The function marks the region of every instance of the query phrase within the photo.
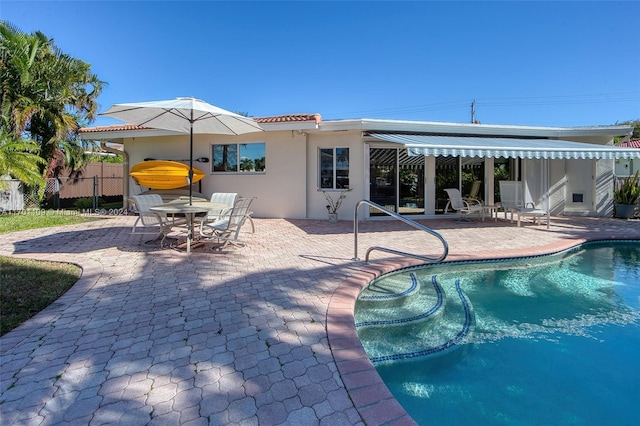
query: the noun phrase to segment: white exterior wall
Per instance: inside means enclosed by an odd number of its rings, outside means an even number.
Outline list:
[[[550,170],[549,177],[549,207],[551,215],[556,215],[563,214],[565,209],[566,176],[566,171],[565,160],[559,160],[549,160],[549,166]]]
[[[566,178],[565,183],[565,201],[564,214],[571,215],[593,215],[595,211],[595,161],[584,159],[570,159],[565,162],[565,172]],[[574,194],[579,197],[582,196],[582,202],[573,201]]]
[[[350,185],[354,190],[349,192],[338,213],[341,220],[353,219],[353,208],[358,200],[365,198],[364,171],[364,148],[360,131],[340,132],[319,132],[309,133],[294,131],[278,131],[236,136],[210,135],[194,135],[194,158],[205,157],[210,159],[209,163],[194,162],[194,166],[204,171],[206,175],[201,181],[202,193],[208,197],[214,192],[236,192],[243,196],[257,196],[251,207],[255,217],[286,218],[308,218],[327,219],[326,201],[323,194],[318,190],[318,149],[323,148],[348,147],[350,159]],[[240,143],[264,142],[266,149],[266,173],[212,173],[211,144]],[[170,136],[141,138],[138,143],[134,138],[124,140],[125,148],[129,155],[131,166],[148,158],[183,161],[189,158],[189,135]],[[193,190],[197,192],[199,187],[196,182]],[[331,193],[336,198],[340,192]]]
[[[207,198],[214,192],[235,192],[245,197],[257,197],[251,208],[255,217],[292,218],[306,218],[305,194],[307,189],[305,165],[306,151],[305,138],[296,132],[282,131],[235,136],[211,135],[194,135],[194,158],[205,157],[210,159],[209,163],[194,162],[193,166],[204,171],[207,175],[201,180],[202,192]],[[229,143],[260,143],[265,142],[266,158],[266,171],[262,173],[212,173],[211,145]],[[189,135],[143,138],[139,144],[133,139],[125,140],[125,149],[129,153],[131,166],[149,157],[156,159],[181,160],[189,159]],[[198,191],[199,186],[197,182],[194,186],[194,191]]]
[[[569,160],[549,160],[549,206],[551,214],[602,216],[611,216],[612,208],[611,191],[613,187],[613,160],[600,160],[573,159]],[[527,201],[539,202],[544,189],[540,184],[541,160],[525,160],[526,184],[529,194]],[[573,193],[583,194],[584,203],[574,203],[572,200]]]
[[[629,176],[634,175],[636,171],[640,170],[640,159],[621,159],[619,160],[615,160],[615,175],[618,177],[625,177]]]
[[[322,192],[318,190],[319,184],[318,180],[319,172],[319,148],[349,148],[349,186],[354,189],[348,193],[338,212],[338,220],[353,220],[353,210],[357,201],[365,198],[365,189],[369,184],[365,185],[364,178],[369,170],[365,170],[364,151],[364,145],[360,131],[335,131],[337,132],[313,133],[308,134],[307,169],[307,204],[308,218],[315,219],[327,219],[326,200]],[[329,192],[334,200],[338,198],[340,191]]]
[[[223,143],[264,142],[266,151],[266,171],[262,173],[211,173],[212,163],[209,164],[209,175],[204,179],[203,192],[208,195],[214,192],[235,192],[245,197],[257,197],[251,207],[255,217],[286,218],[306,218],[306,212],[304,200],[306,188],[305,181],[305,160],[306,153],[305,138],[296,132],[282,131],[232,137],[216,136],[208,136],[206,143],[209,158],[211,154],[211,145]]]
[[[426,159],[425,172],[426,170],[425,185],[425,215],[435,215],[436,205],[436,156],[427,156]]]
[[[612,197],[613,179],[613,160],[549,160],[549,207],[552,215],[570,215],[611,216],[613,211]],[[531,202],[540,197],[540,188],[538,182],[539,160],[526,160],[527,186],[530,192]],[[584,194],[584,203],[573,203],[572,196],[574,192]]]
[[[599,160],[595,162],[595,198],[594,202],[595,208],[595,216],[610,217],[613,215],[613,198],[614,176],[613,172],[614,164],[614,160]]]
[[[368,198],[368,163],[361,129],[336,126],[332,128],[309,129],[304,131],[292,130],[272,130],[265,132],[240,136],[206,135],[194,135],[194,158],[203,157],[211,158],[211,144],[264,142],[266,149],[266,171],[262,173],[211,173],[212,163],[193,163],[207,174],[201,182],[202,193],[207,197],[214,192],[236,192],[243,196],[257,196],[252,208],[256,217],[327,219],[326,199],[318,189],[318,149],[323,148],[348,147],[350,151],[350,186],[354,190],[348,194],[339,211],[339,220],[352,220],[355,202]],[[567,214],[611,216],[614,160],[550,160],[549,165],[549,204],[552,214]],[[172,136],[148,136],[122,139],[131,166],[147,158],[189,161],[189,135]],[[435,158],[429,156],[426,160],[425,205],[427,217],[435,212],[433,199]],[[577,205],[568,198],[576,181],[582,185],[576,190],[586,190],[590,198],[588,205]],[[602,144],[611,142],[611,136],[581,136],[563,139]],[[534,166],[526,177],[533,180],[531,187],[533,198],[539,198],[538,178]],[[492,167],[488,167],[485,179],[485,187],[491,189]],[[193,191],[199,191],[200,186],[196,184]],[[339,195],[339,191],[334,191],[334,199]],[[486,200],[491,201],[490,189]],[[135,193],[133,186],[129,193]]]

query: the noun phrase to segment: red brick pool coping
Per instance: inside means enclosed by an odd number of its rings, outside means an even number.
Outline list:
[[[363,265],[363,270],[354,274],[342,282],[335,291],[330,301],[327,313],[327,334],[335,362],[345,387],[365,424],[376,425],[386,424],[391,425],[415,425],[417,424],[397,401],[379,375],[363,349],[355,328],[354,313],[355,302],[360,292],[370,281],[379,276],[398,269],[423,264],[416,260],[405,258],[372,264]],[[503,259],[541,255],[557,253],[590,241],[618,239],[634,239],[634,236],[609,231],[592,234],[585,238],[562,239],[547,245],[520,250],[504,250],[480,253],[476,255],[449,255],[446,260],[451,261]]]

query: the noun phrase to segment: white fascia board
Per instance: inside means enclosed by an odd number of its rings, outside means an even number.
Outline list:
[[[316,130],[318,128],[315,122],[305,121],[303,122],[294,122],[272,123],[260,123],[260,127],[261,127],[266,131],[289,131],[293,130],[308,131]]]
[[[316,132],[351,131],[406,132],[446,134],[490,135],[495,136],[519,136],[561,138],[587,136],[623,136],[630,135],[633,129],[629,126],[556,127],[541,127],[527,126],[437,122],[398,120],[366,119],[348,119],[344,120],[331,120],[321,121],[317,126],[315,122],[306,121],[301,122],[265,123],[260,124],[265,131],[297,131]],[[127,138],[167,136],[180,135],[184,133],[159,129],[146,129],[144,130],[131,130],[82,133],[80,137],[84,140],[97,140],[117,142],[121,143]]]
[[[174,131],[158,129],[146,129],[142,130],[130,130],[116,131],[94,132],[81,133],[80,138],[84,140],[107,141],[121,143],[125,139],[129,138],[146,137],[168,136],[183,135],[187,135],[189,134]]]
[[[532,126],[498,125],[463,123],[431,122],[394,120],[365,119],[322,121],[319,127],[321,131],[342,131],[349,130],[372,131],[405,132],[435,133],[440,134],[457,134],[507,136],[554,137],[558,138],[573,136],[624,136],[631,133],[633,127],[627,126],[602,126],[580,127],[538,127]]]

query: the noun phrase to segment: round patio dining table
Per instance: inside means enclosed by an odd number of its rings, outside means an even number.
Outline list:
[[[187,222],[187,245],[186,249],[187,253],[191,253],[191,247],[193,239],[193,227],[196,214],[207,213],[210,211],[219,211],[229,207],[223,203],[214,203],[206,201],[193,201],[190,205],[188,198],[179,198],[179,199],[163,204],[149,208],[151,211],[168,214],[184,214]]]

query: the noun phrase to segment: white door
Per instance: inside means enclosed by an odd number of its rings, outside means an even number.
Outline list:
[[[571,212],[590,212],[594,210],[593,205],[594,183],[594,160],[566,160],[566,175],[565,210]]]

